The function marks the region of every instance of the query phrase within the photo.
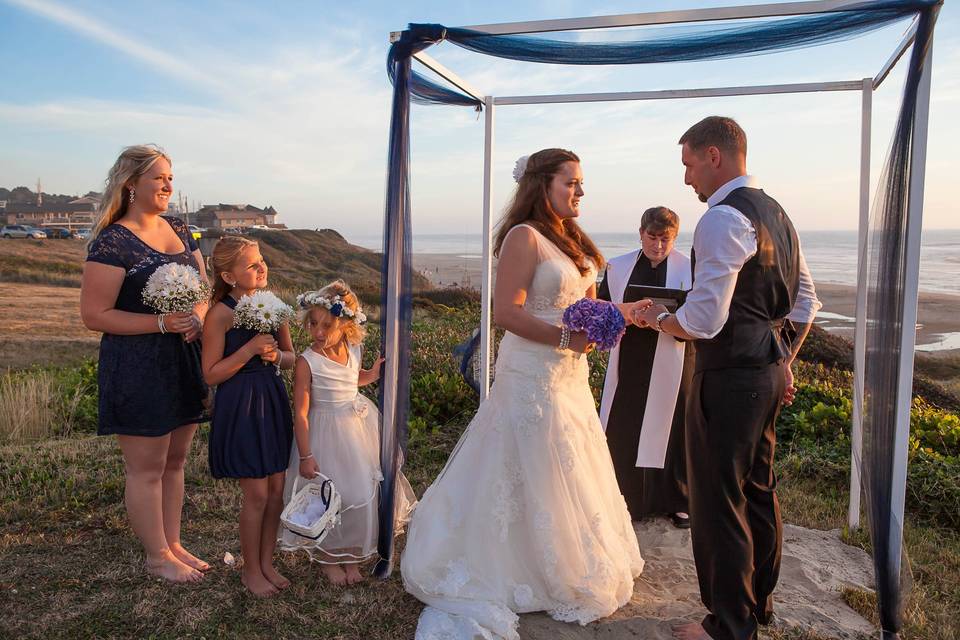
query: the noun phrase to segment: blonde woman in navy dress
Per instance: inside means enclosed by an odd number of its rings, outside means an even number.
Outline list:
[[[256,242],[242,237],[227,236],[218,241],[212,252],[213,289],[212,304],[203,333],[203,371],[208,384],[218,385],[208,447],[210,471],[215,478],[238,478],[244,499],[239,519],[240,549],[244,559],[242,582],[255,596],[267,597],[290,585],[272,564],[283,503],[284,476],[292,440],[292,416],[285,386],[275,367],[291,369],[295,360],[289,328],[285,323],[274,334],[263,334],[251,329],[234,327],[234,310],[239,299],[267,286],[268,269]]]
[[[81,288],[81,318],[87,329],[102,332],[98,368],[99,406],[98,429],[99,435],[116,434],[125,462],[125,506],[132,527],[145,549],[147,572],[175,582],[199,581],[209,565],[184,549],[180,537],[184,484],[184,465],[198,422],[206,420],[207,387],[201,373],[199,339],[206,304],[197,305],[192,313],[158,314],[142,302],[141,293],[149,276],[159,267],[172,262],[192,266],[206,279],[201,253],[183,221],[163,216],[174,188],[170,158],[158,147],[141,145],[125,148],[110,171],[84,267]]]

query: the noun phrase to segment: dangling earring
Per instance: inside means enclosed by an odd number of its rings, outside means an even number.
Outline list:
[[[131,188],[129,188],[129,199],[128,197],[129,204],[133,204],[135,200],[135,189]]]

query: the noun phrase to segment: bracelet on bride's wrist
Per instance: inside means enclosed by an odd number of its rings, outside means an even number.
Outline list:
[[[302,462],[313,457],[313,454],[311,453],[305,456],[299,456],[299,460]]]
[[[558,347],[561,350],[565,350],[569,348],[569,344],[571,335],[571,332],[569,328],[565,326],[561,326],[561,334],[560,341]]]

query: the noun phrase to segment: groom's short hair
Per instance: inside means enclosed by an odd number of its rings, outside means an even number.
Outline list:
[[[736,121],[729,117],[715,116],[709,116],[689,128],[681,137],[678,143],[682,145],[686,144],[691,150],[700,151],[710,146],[714,146],[724,152],[731,153],[742,153],[745,157],[747,150],[746,134]]]

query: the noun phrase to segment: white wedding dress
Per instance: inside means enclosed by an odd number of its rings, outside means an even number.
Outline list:
[[[518,640],[518,613],[544,611],[558,620],[583,624],[607,616],[629,601],[643,562],[627,508],[619,490],[602,428],[588,383],[588,358],[506,333],[500,345],[494,384],[437,480],[428,488],[413,515],[400,568],[407,591],[428,605],[420,616],[416,640]],[[539,259],[524,309],[539,319],[559,326],[564,308],[581,298],[595,281],[596,271],[581,275],[571,260],[536,230]]]

